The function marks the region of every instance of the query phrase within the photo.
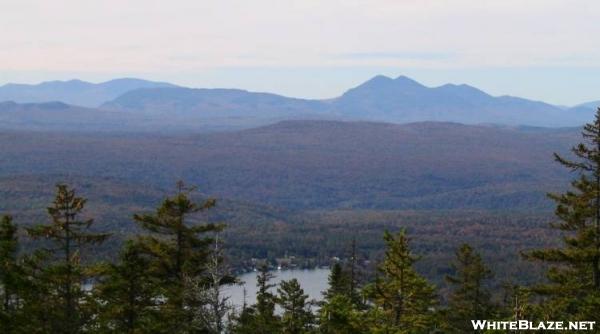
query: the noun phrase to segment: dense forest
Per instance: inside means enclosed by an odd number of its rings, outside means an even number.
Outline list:
[[[37,192],[47,192],[55,183],[69,183],[90,197],[92,207],[101,201],[113,206],[134,201],[137,206],[148,203],[154,206],[159,198],[167,195],[179,179],[198,186],[202,192],[223,200],[244,201],[258,205],[300,210],[360,209],[395,210],[482,210],[522,211],[545,210],[551,213],[551,203],[544,198],[547,191],[563,191],[569,179],[569,173],[552,162],[552,152],[566,154],[574,141],[578,140],[580,128],[563,129],[491,126],[428,122],[407,124],[329,121],[286,121],[272,125],[240,131],[205,134],[187,134],[171,135],[122,133],[18,131],[0,131],[0,191],[11,189],[5,196],[22,207],[27,203],[15,198],[35,186]],[[98,190],[102,191],[102,198],[91,198]],[[27,186],[15,187],[15,183],[27,182]],[[116,199],[122,191],[130,193]],[[98,184],[104,189],[89,189]],[[14,204],[8,210],[16,210]]]
[[[211,198],[192,199],[193,189],[178,182],[176,190],[151,212],[138,212],[131,217],[138,227],[137,232],[121,242],[118,257],[108,262],[93,254],[96,249],[113,238],[111,232],[94,229],[94,218],[85,212],[87,201],[66,184],[56,185],[54,199],[47,208],[48,222],[19,227],[11,216],[3,216],[0,223],[0,328],[3,333],[380,333],[434,333],[505,332],[514,328],[498,328],[510,321],[529,320],[543,327],[548,320],[581,321],[580,328],[587,329],[599,320],[600,294],[600,109],[594,122],[583,127],[583,142],[573,147],[574,161],[556,153],[555,160],[576,174],[569,190],[548,195],[555,203],[555,221],[551,224],[557,239],[543,247],[528,247],[521,252],[522,260],[541,265],[545,277],[529,283],[497,282],[498,267],[481,257],[482,245],[461,244],[454,247],[448,268],[444,272],[444,289],[427,277],[419,264],[428,261],[415,253],[413,244],[427,233],[412,235],[410,227],[381,232],[385,251],[372,266],[367,266],[356,249],[362,238],[339,239],[337,247],[349,249],[348,255],[332,261],[328,287],[321,302],[310,301],[298,281],[293,279],[274,286],[269,260],[255,264],[258,270],[256,304],[232,307],[222,287],[239,283],[226,255],[226,246],[237,237],[227,230],[226,222],[210,218],[207,213],[215,209],[217,201]],[[472,320],[497,320],[480,329],[474,329]],[[330,220],[342,219],[343,215],[324,217]]]

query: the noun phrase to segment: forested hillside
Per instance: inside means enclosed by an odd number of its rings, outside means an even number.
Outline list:
[[[289,121],[270,126],[236,132],[188,136],[101,134],[70,134],[27,132],[4,132],[0,134],[0,176],[41,175],[57,183],[63,174],[80,179],[109,177],[135,184],[166,189],[180,179],[200,186],[204,192],[218,197],[295,209],[365,208],[392,209],[509,209],[515,211],[548,209],[549,204],[545,197],[546,191],[559,189],[569,174],[552,163],[552,152],[564,152],[578,135],[578,129],[507,128],[463,125],[452,123],[418,123],[403,125],[379,123],[315,121]]]
[[[499,280],[531,281],[539,277],[539,270],[531,270],[531,264],[523,262],[519,257],[518,250],[554,245],[556,236],[547,226],[552,219],[549,213],[524,213],[454,210],[376,210],[372,209],[314,210],[294,210],[248,202],[219,199],[215,207],[204,215],[197,217],[200,221],[223,221],[227,227],[224,233],[228,259],[233,269],[240,273],[254,268],[251,258],[274,260],[287,254],[296,257],[296,266],[308,268],[330,265],[332,257],[348,258],[349,246],[353,239],[360,240],[357,245],[361,260],[373,260],[382,255],[381,230],[397,231],[406,227],[414,239],[413,247],[416,253],[426,256],[418,267],[429,279],[441,283],[453,249],[463,241],[481,247],[485,257],[498,269]],[[170,191],[106,178],[90,178],[82,181],[77,178],[63,177],[60,181],[67,182],[89,199],[85,213],[85,217],[95,217],[96,223],[91,230],[98,232],[112,231],[112,237],[92,251],[95,258],[113,260],[122,242],[141,231],[132,218],[133,213],[149,211]],[[0,205],[0,212],[11,214],[19,225],[28,226],[48,220],[43,211],[53,197],[53,181],[43,177],[22,177],[0,178],[0,196],[4,199]],[[208,198],[208,194],[197,193],[192,197],[198,199]],[[24,239],[24,247],[30,249],[33,244]]]

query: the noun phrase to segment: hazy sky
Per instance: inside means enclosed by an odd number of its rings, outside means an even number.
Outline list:
[[[403,74],[429,85],[439,85],[447,82],[472,84],[495,95],[510,94],[569,105],[600,98],[600,1],[508,0],[497,1],[353,0],[176,0],[162,1],[140,0],[56,0],[50,1],[0,0],[0,84],[11,82],[33,83],[46,80],[78,78],[94,82],[125,76],[167,81],[197,87],[233,87],[273,92],[291,96],[321,98],[332,97],[378,73],[393,76]]]

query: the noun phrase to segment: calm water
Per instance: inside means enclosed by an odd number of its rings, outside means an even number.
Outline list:
[[[281,281],[296,278],[299,282],[305,293],[309,295],[309,299],[321,300],[322,296],[321,292],[327,289],[327,282],[330,269],[315,269],[311,270],[290,270],[272,271],[275,277],[270,283],[277,284]],[[246,302],[249,306],[257,301],[255,297],[257,292],[256,281],[256,271],[251,273],[243,274],[238,278],[246,284],[239,286],[226,287],[224,293],[230,297],[230,302],[236,306],[242,306],[244,299],[244,288],[246,291]],[[272,289],[272,293],[276,293],[276,287]]]

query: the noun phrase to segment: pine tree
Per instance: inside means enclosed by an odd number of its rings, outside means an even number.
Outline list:
[[[356,333],[356,334],[368,332],[363,311],[358,309],[349,296],[345,294],[336,294],[328,297],[319,310],[319,333],[336,334],[349,334]]]
[[[150,265],[150,258],[145,254],[139,244],[130,240],[125,242],[119,257],[119,261],[114,264],[106,264],[102,271],[103,275],[95,288],[96,300],[99,305],[98,331],[104,333],[126,333],[131,334],[157,332],[154,328],[157,319],[157,315],[155,310],[157,302],[160,297],[160,292],[158,284],[149,271]]]
[[[3,216],[0,221],[0,317],[0,329],[2,329],[2,333],[16,333],[19,322],[20,309],[22,300],[20,294],[23,287],[23,283],[22,270],[17,260],[18,244],[17,227],[12,221],[12,217],[8,216]]]
[[[343,269],[341,264],[335,263],[332,267],[330,273],[328,277],[328,288],[323,294],[326,300],[330,299],[337,295],[344,295],[348,296],[350,291],[350,278],[348,274]]]
[[[258,286],[256,309],[257,315],[261,323],[266,331],[272,329],[277,322],[277,318],[275,315],[276,296],[269,291],[276,286],[269,282],[276,277],[270,272],[266,264],[259,268],[259,273],[257,276],[257,288]]]
[[[323,293],[324,299],[319,310],[319,332],[324,333],[363,333],[366,329],[362,326],[363,322],[361,321],[362,315],[355,300],[351,282],[352,277],[351,275],[352,271],[345,271],[340,263],[336,263],[332,266],[328,280],[328,289]]]
[[[222,229],[222,225],[192,223],[188,221],[192,215],[202,212],[214,207],[215,199],[209,199],[200,204],[194,203],[190,197],[190,192],[194,189],[186,189],[180,181],[178,185],[178,192],[175,196],[166,198],[153,214],[134,215],[134,220],[151,235],[139,239],[147,253],[153,257],[152,268],[163,289],[165,302],[159,307],[162,318],[161,323],[165,332],[191,333],[196,331],[194,319],[198,309],[202,307],[201,301],[188,298],[185,292],[189,282],[201,279],[208,279],[205,275],[210,253],[211,237],[201,237],[210,232],[215,232]]]
[[[288,281],[281,281],[278,290],[277,302],[283,311],[281,322],[282,320],[282,333],[291,334],[297,334],[310,332],[314,321],[308,300],[308,296],[301,287],[297,279],[292,279]]]
[[[336,295],[340,294],[350,298],[351,302],[358,307],[362,307],[363,305],[360,294],[359,295],[358,278],[356,240],[353,238],[350,249],[349,259],[343,263],[335,263],[331,268],[330,274],[328,278],[328,290],[324,292],[325,301]]]
[[[386,246],[385,258],[378,269],[379,273],[374,283],[366,288],[366,292],[375,306],[370,310],[373,326],[372,331],[376,333],[428,333],[433,327],[433,308],[436,303],[436,299],[434,287],[428,283],[426,279],[421,276],[414,270],[413,266],[417,259],[412,253],[409,247],[409,241],[403,229],[395,236],[386,231],[384,235]]]
[[[551,224],[551,227],[563,232],[563,246],[559,248],[542,249],[524,253],[527,258],[547,263],[552,267],[546,272],[549,283],[536,286],[534,291],[550,298],[543,308],[551,314],[559,314],[573,319],[600,320],[600,315],[597,311],[600,306],[600,107],[596,114],[594,122],[585,125],[582,132],[583,142],[572,148],[572,152],[577,159],[572,162],[555,153],[555,160],[572,171],[578,173],[578,177],[571,182],[572,189],[561,194],[552,194],[548,196],[556,202],[555,213],[560,222]]]
[[[275,314],[276,296],[269,291],[276,286],[269,282],[275,277],[269,270],[267,265],[265,264],[259,267],[259,271],[257,275],[257,286],[258,290],[256,296],[256,304],[243,309],[239,317],[237,325],[235,326],[234,333],[243,334],[257,333],[272,334],[280,333],[280,319]]]
[[[48,306],[47,312],[53,315],[50,321],[53,333],[78,333],[84,325],[86,318],[81,306],[82,300],[87,297],[82,287],[88,277],[85,268],[81,263],[80,251],[83,246],[103,243],[109,235],[87,232],[93,223],[93,219],[79,220],[79,216],[84,209],[87,200],[75,195],[75,191],[63,184],[58,184],[54,201],[47,211],[53,221],[49,224],[39,225],[27,229],[28,234],[35,239],[45,239],[55,247],[45,249],[51,262],[44,269],[45,280],[50,290],[50,294],[44,304]]]
[[[353,238],[350,249],[350,261],[346,264],[346,269],[348,277],[348,295],[353,303],[355,305],[360,308],[364,307],[359,291],[359,278],[360,272],[359,272],[357,263],[358,259],[356,238]]]
[[[485,265],[480,255],[475,252],[472,247],[467,244],[463,244],[456,252],[456,261],[451,265],[454,272],[453,276],[446,276],[446,280],[451,287],[447,312],[445,317],[448,332],[453,333],[464,333],[472,331],[471,319],[491,319],[492,317],[494,308],[491,302],[491,294],[486,287],[486,281],[493,277],[492,273]]]
[[[62,308],[60,300],[57,296],[56,282],[49,277],[48,263],[51,257],[44,249],[38,249],[29,254],[24,254],[21,258],[19,267],[21,271],[20,275],[23,286],[20,290],[21,308],[22,321],[19,321],[19,328],[15,333],[40,334],[53,333],[53,326],[60,325],[55,317],[60,317]]]

